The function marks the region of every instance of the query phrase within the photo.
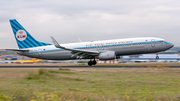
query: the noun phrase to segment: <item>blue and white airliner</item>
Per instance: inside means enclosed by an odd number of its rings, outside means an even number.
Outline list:
[[[91,59],[88,63],[89,66],[96,65],[96,60],[94,59],[105,60],[111,60],[120,58],[120,56],[126,55],[141,54],[156,53],[167,50],[173,47],[174,46],[172,43],[168,42],[161,38],[151,37],[128,38],[124,39],[103,40],[101,41],[83,42],[73,43],[64,44],[60,44],[52,37],[51,37],[53,44],[48,43],[40,42],[35,39],[14,19],[13,18],[10,22],[19,49],[6,49],[8,50],[17,51],[17,55],[18,54],[34,58],[44,59],[53,60],[63,60],[84,59]],[[160,59],[159,58],[157,53],[156,59]]]

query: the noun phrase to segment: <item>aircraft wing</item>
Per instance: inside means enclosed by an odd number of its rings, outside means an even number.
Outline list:
[[[25,52],[29,52],[29,50],[24,50],[20,49],[22,50],[18,49],[5,49],[8,51],[12,51]]]
[[[99,51],[93,51],[85,50],[73,49],[64,47],[60,45],[59,44],[52,36],[51,38],[55,47],[58,48],[66,50],[71,51],[72,54],[74,54],[72,57],[75,55],[82,56],[95,56],[99,55]]]

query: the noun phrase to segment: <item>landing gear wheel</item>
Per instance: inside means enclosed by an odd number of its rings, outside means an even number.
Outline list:
[[[159,56],[156,56],[156,59],[159,59]]]
[[[92,61],[92,65],[96,65],[97,62],[94,60]]]
[[[156,59],[159,59],[158,53],[156,53]]]
[[[92,61],[89,61],[88,64],[90,66],[92,66]]]

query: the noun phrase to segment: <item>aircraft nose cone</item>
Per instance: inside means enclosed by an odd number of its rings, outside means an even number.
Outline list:
[[[171,44],[171,48],[174,47],[174,44]]]
[[[167,44],[168,48],[171,48],[175,45],[171,43],[172,44]]]

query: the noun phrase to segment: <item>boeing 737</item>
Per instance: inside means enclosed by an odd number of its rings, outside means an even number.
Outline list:
[[[18,54],[34,58],[44,59],[53,60],[63,60],[84,59],[91,59],[88,63],[89,66],[96,65],[96,62],[97,63],[95,59],[104,60],[110,60],[117,59],[124,55],[142,54],[155,53],[156,53],[167,50],[173,47],[174,46],[172,43],[168,42],[161,38],[151,37],[130,38],[123,39],[105,40],[100,41],[84,42],[72,43],[64,44],[60,44],[52,37],[51,37],[53,44],[46,43],[37,41],[30,35],[28,31],[23,28],[15,19],[11,19],[10,22],[16,41],[19,48],[20,49],[6,49],[8,50],[17,51],[17,55]],[[156,59],[160,59],[159,58],[157,53]]]

